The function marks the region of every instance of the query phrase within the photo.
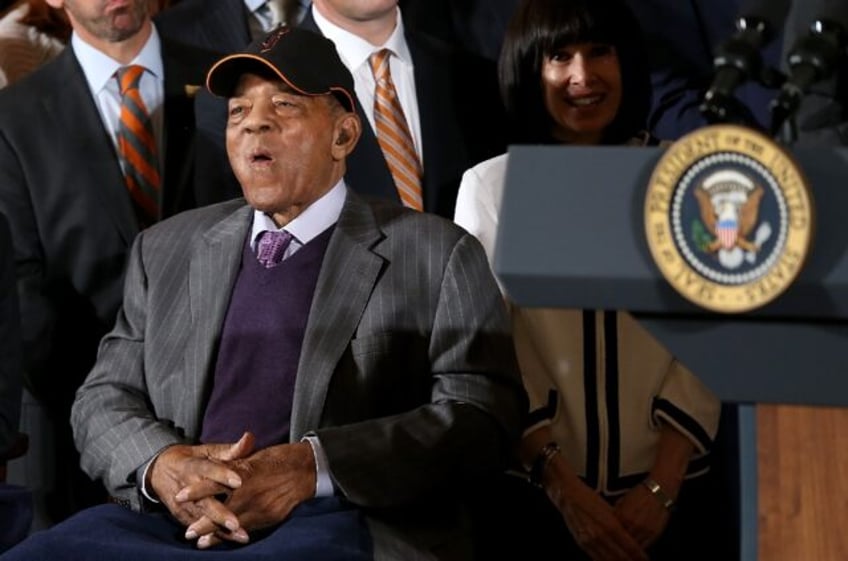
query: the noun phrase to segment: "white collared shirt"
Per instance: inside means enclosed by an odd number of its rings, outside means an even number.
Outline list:
[[[327,20],[313,5],[312,12],[315,21],[322,34],[334,42],[341,59],[353,76],[356,95],[363,108],[372,130],[376,130],[374,118],[374,95],[376,83],[368,60],[371,54],[386,47],[394,53],[390,58],[390,71],[416,150],[423,165],[424,160],[419,111],[414,75],[414,66],[410,50],[406,42],[400,8],[396,12],[396,25],[392,34],[383,45],[375,45]]]
[[[119,125],[121,98],[119,84],[115,74],[123,65],[84,41],[75,31],[71,38],[71,46],[84,74],[90,91],[98,109],[103,123],[117,149],[117,134]],[[139,53],[129,64],[144,66],[145,71],[142,75],[139,88],[141,95],[152,121],[158,154],[160,173],[164,159],[163,141],[164,135],[164,69],[161,53],[161,41],[154,25],[151,34]]]
[[[251,248],[256,251],[257,237],[265,231],[285,230],[294,237],[283,255],[283,260],[287,259],[302,247],[337,222],[346,199],[347,192],[344,180],[340,180],[333,188],[307,207],[301,213],[282,228],[278,228],[270,217],[259,210],[255,210],[251,234]]]

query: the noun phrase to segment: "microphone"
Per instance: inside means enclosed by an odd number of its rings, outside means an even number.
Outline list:
[[[764,71],[760,50],[774,39],[777,30],[781,29],[790,7],[790,0],[748,0],[742,2],[739,16],[736,21],[736,33],[716,50],[713,61],[714,73],[712,84],[706,92],[699,108],[702,114],[710,123],[725,122],[749,122],[753,120],[745,117],[751,112],[734,97],[734,92],[740,85],[749,80],[763,81],[769,75]]]
[[[807,34],[798,38],[787,56],[789,75],[770,107],[772,117],[771,130],[772,135],[776,135],[786,121],[796,113],[804,95],[808,93],[813,84],[830,78],[835,70],[848,42],[848,3],[843,0],[825,0],[818,15],[811,25]]]

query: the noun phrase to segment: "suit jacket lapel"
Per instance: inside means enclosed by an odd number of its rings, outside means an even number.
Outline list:
[[[44,104],[46,112],[57,124],[52,130],[66,131],[70,137],[67,142],[67,153],[62,156],[81,162],[81,173],[76,177],[70,177],[66,180],[76,189],[89,191],[104,206],[104,214],[110,218],[128,247],[139,231],[137,220],[126,187],[116,150],[93,99],[81,67],[77,61],[72,49],[64,49],[57,60],[54,92],[45,97]]]
[[[291,441],[297,441],[308,431],[320,426],[321,416],[330,381],[338,363],[350,343],[383,264],[383,258],[372,252],[371,248],[382,236],[370,207],[361,199],[349,191],[347,201],[329,243],[318,279],[307,325],[298,368],[291,422]]]
[[[166,217],[194,206],[192,183],[194,164],[194,135],[195,125],[193,100],[186,91],[190,76],[197,73],[185,68],[183,62],[173,56],[173,50],[179,47],[162,37],[162,54],[165,77],[164,78],[164,118],[163,145],[159,153],[164,156],[163,167],[162,216]]]
[[[183,421],[188,435],[197,437],[202,419],[202,407],[205,403],[209,389],[208,382],[213,368],[214,351],[218,342],[234,284],[240,267],[242,254],[248,230],[251,224],[252,208],[244,205],[207,231],[196,245],[190,259],[189,270],[189,300],[191,319],[191,332],[187,347],[186,367],[188,376]]]
[[[212,5],[208,9],[214,11],[209,17],[217,20],[217,25],[213,24],[209,27],[219,33],[223,33],[223,39],[213,36],[211,44],[220,44],[226,47],[227,53],[238,51],[246,46],[251,40],[248,19],[250,15],[242,0],[217,0],[213,3],[206,0],[203,5],[206,10],[208,5]]]
[[[453,215],[459,176],[465,169],[457,169],[458,162],[466,161],[462,132],[455,120],[456,110],[454,106],[450,61],[434,56],[421,39],[408,32],[406,36],[414,64],[414,72],[425,162],[423,179],[424,205],[426,211],[449,217]]]

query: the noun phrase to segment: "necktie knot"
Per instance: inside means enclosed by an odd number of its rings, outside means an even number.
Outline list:
[[[392,52],[390,49],[385,48],[371,54],[369,58],[369,63],[376,82],[381,83],[391,79],[389,62]]]
[[[138,89],[141,77],[144,72],[144,67],[137,65],[130,65],[120,68],[117,72],[117,77],[119,82],[120,92],[123,96],[129,91]]]
[[[259,235],[257,243],[257,260],[266,268],[271,268],[281,263],[285,252],[292,241],[294,237],[287,231],[282,230],[278,231],[264,231]]]

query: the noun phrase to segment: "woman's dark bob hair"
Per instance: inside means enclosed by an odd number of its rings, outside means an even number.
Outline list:
[[[614,46],[619,60],[622,78],[622,101],[615,119],[605,130],[603,136],[603,144],[621,144],[645,128],[650,106],[651,89],[646,52],[636,19],[622,0],[522,0],[511,18],[506,34],[499,62],[499,75],[501,91],[509,122],[511,143],[543,144],[556,143],[552,135],[554,123],[545,106],[541,82],[541,71],[544,60],[564,46],[582,42],[597,42]]]

